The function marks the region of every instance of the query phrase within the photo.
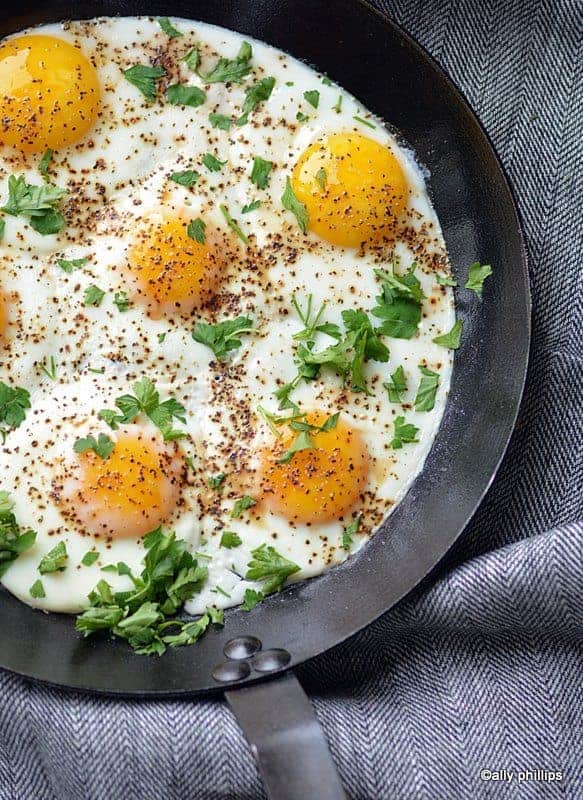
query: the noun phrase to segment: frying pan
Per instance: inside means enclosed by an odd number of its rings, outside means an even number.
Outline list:
[[[526,258],[517,212],[511,191],[491,144],[463,97],[429,55],[397,26],[358,0],[261,0],[86,0],[81,4],[60,0],[20,0],[12,14],[6,6],[0,12],[0,37],[38,23],[108,15],[174,15],[217,24],[271,43],[325,72],[393,126],[430,173],[428,189],[441,222],[455,275],[463,282],[471,261],[493,264],[494,276],[487,281],[482,302],[466,291],[456,295],[457,313],[463,320],[462,346],[456,353],[450,393],[443,420],[425,467],[406,496],[370,542],[346,563],[309,582],[295,584],[250,612],[228,611],[224,628],[211,630],[196,646],[169,651],[163,658],[135,657],[124,644],[105,639],[80,639],[70,617],[34,611],[3,591],[0,602],[0,667],[37,680],[72,689],[146,698],[202,695],[224,692],[251,742],[269,792],[280,800],[344,798],[322,735],[308,701],[294,675],[287,670],[347,639],[393,606],[433,569],[464,529],[494,477],[515,423],[526,373],[530,333],[530,301]]]

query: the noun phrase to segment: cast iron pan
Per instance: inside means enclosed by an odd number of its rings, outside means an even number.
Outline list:
[[[36,612],[3,591],[0,604],[0,666],[34,679],[74,689],[144,697],[189,696],[224,691],[257,750],[266,784],[276,798],[343,796],[310,709],[293,676],[281,673],[343,641],[384,613],[426,576],[460,535],[492,481],[512,431],[519,406],[528,359],[530,302],[526,258],[516,208],[506,179],[491,144],[463,97],[428,54],[399,28],[359,0],[261,0],[86,0],[81,4],[59,0],[20,0],[14,14],[0,10],[0,36],[43,22],[111,15],[173,15],[215,23],[272,44],[322,70],[394,127],[430,172],[429,191],[443,228],[455,275],[464,279],[471,261],[493,264],[494,276],[487,281],[482,302],[466,291],[457,295],[457,312],[464,322],[463,346],[456,352],[451,392],[441,427],[424,469],[400,505],[368,545],[346,563],[313,580],[293,586],[249,612],[229,611],[224,629],[210,631],[196,646],[169,651],[163,658],[137,657],[122,643],[96,638],[81,640],[75,632],[71,617]],[[268,722],[261,705],[280,708],[279,720]],[[278,673],[280,678],[255,686],[249,685]],[[300,770],[297,760],[304,752],[310,756]]]

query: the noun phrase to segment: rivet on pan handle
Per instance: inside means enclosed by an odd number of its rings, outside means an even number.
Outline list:
[[[248,741],[259,768],[269,800],[305,800],[310,797],[319,800],[347,800],[329,751],[324,734],[316,718],[310,701],[293,673],[287,672],[271,680],[227,691],[225,695]]]

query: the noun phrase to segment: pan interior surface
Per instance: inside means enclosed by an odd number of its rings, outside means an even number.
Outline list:
[[[524,250],[515,206],[506,180],[491,145],[463,98],[423,50],[393,25],[359,2],[341,0],[332,16],[324,3],[302,0],[283,2],[217,2],[203,4],[130,2],[90,2],[83,5],[82,16],[165,15],[199,19],[263,40],[315,66],[348,90],[395,129],[429,171],[428,189],[441,223],[455,275],[461,285],[472,262],[492,263],[494,272],[482,301],[458,295],[456,310],[464,325],[462,345],[456,354],[449,399],[438,435],[422,471],[407,495],[369,543],[344,565],[268,599],[251,613],[228,612],[224,629],[211,631],[196,646],[167,653],[162,659],[136,657],[123,645],[106,640],[80,640],[69,617],[41,614],[3,592],[0,607],[0,666],[37,679],[77,689],[139,695],[155,695],[206,692],[223,688],[213,677],[213,670],[226,663],[224,648],[233,637],[254,636],[265,650],[286,651],[275,667],[293,666],[339,643],[389,609],[431,570],[460,534],[490,484],[510,436],[521,397],[528,354],[529,330],[529,294]],[[0,12],[0,35],[5,35],[35,24],[79,17],[79,9],[65,2],[34,3],[25,1],[14,18]],[[231,672],[236,683],[257,679],[261,672]]]

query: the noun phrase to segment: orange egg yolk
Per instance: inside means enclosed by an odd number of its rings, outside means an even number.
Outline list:
[[[176,313],[188,313],[208,302],[217,290],[224,266],[223,257],[216,241],[212,241],[212,235],[207,234],[205,243],[200,243],[187,235],[187,221],[177,218],[150,222],[140,230],[129,252],[128,265],[136,290],[137,299],[146,305],[153,316]]]
[[[358,501],[367,483],[368,461],[366,450],[359,433],[340,419],[333,430],[310,433],[314,448],[297,451],[288,463],[277,463],[284,453],[290,446],[297,434],[293,432],[279,440],[274,450],[264,452],[260,472],[260,491],[263,502],[271,511],[291,521],[302,523],[322,523],[338,519],[353,508]],[[308,419],[311,424],[322,425],[325,417],[313,416]]]
[[[305,150],[293,170],[292,185],[296,196],[307,208],[309,219],[308,228],[327,241],[340,246],[353,247],[385,237],[393,230],[406,204],[409,190],[403,170],[398,160],[390,149],[360,134],[346,132],[331,135],[314,143]]]
[[[0,47],[0,144],[8,145],[25,152],[41,152],[49,148],[56,149],[67,146],[84,136],[94,123],[99,106],[100,88],[96,71],[78,48],[61,39],[43,35],[25,35],[5,41]]]
[[[61,486],[55,493],[63,508],[88,533],[111,538],[133,538],[140,537],[159,526],[171,515],[179,500],[184,464],[175,443],[164,443],[158,431],[145,431],[137,426],[131,426],[124,432],[120,432],[111,455],[105,459],[90,450],[76,456],[76,461],[68,466]]]

